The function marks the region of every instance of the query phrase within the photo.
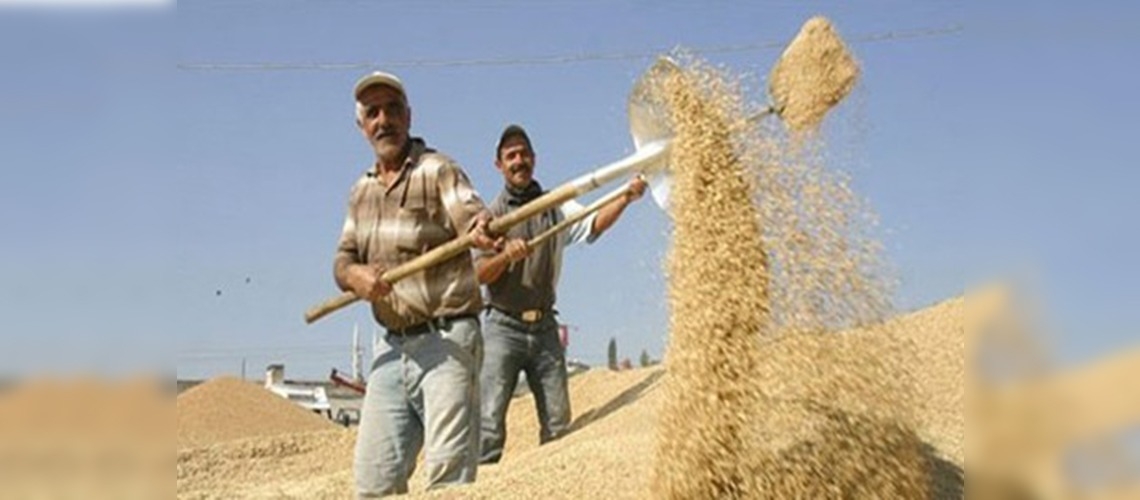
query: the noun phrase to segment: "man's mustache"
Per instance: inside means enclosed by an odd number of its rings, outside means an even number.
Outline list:
[[[388,129],[386,130],[379,130],[373,137],[374,140],[380,140],[384,138],[396,135],[397,131],[393,129]]]

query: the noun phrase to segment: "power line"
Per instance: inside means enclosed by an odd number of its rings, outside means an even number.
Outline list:
[[[232,358],[255,354],[260,355],[319,355],[340,354],[351,351],[349,345],[341,345],[333,346],[325,345],[323,346],[253,347],[232,347],[178,352],[176,356],[179,359],[200,359],[223,358]]]
[[[371,61],[353,62],[280,62],[218,63],[205,62],[197,63],[178,63],[177,69],[187,71],[303,71],[307,70],[324,71],[360,70],[380,67],[389,68],[422,68],[441,67],[551,65],[590,62],[652,59],[670,49],[659,49],[649,51],[570,54],[506,58],[432,59],[415,59],[380,62]],[[849,43],[861,44],[956,35],[965,30],[959,23],[943,27],[873,33],[849,38]],[[689,49],[685,51],[697,54],[719,54],[784,48],[786,41],[769,41],[760,43]]]

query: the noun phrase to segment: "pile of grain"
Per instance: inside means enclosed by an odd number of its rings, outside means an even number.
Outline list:
[[[192,388],[177,397],[178,427],[178,448],[204,446],[219,442],[248,438],[311,431],[327,430],[336,427],[330,420],[310,412],[256,384],[231,377],[219,377]]]
[[[176,483],[179,498],[188,499],[278,498],[333,499],[352,497],[351,474],[355,433],[338,428],[324,431],[305,432],[223,442],[204,447],[180,449],[177,456]]]
[[[769,90],[783,119],[791,130],[803,132],[817,127],[827,112],[844,98],[853,88],[859,75],[859,68],[851,54],[828,20],[822,17],[814,17],[804,24],[800,31],[785,50],[780,59],[769,75]]]
[[[813,402],[800,404],[778,403],[770,412],[778,414],[791,425],[774,428],[793,433],[788,446],[764,452],[753,460],[757,489],[766,498],[927,498],[929,482],[920,441],[913,430],[894,421],[873,418],[826,407]]]
[[[959,296],[889,322],[890,330],[913,345],[911,349],[893,349],[887,352],[881,362],[899,367],[914,375],[915,417],[922,439],[937,449],[942,457],[960,466],[965,463],[965,418],[967,366],[967,339],[964,323],[965,298]]]
[[[411,490],[419,495],[452,498],[596,498],[616,489],[633,496],[647,490],[659,392],[657,388],[664,371],[658,367],[618,372],[596,369],[570,379],[569,389],[575,414],[570,435],[539,448],[532,395],[515,398],[507,417],[508,440],[502,463],[480,467],[476,484],[425,494],[426,481],[421,466],[410,480]],[[353,497],[352,456],[355,432],[332,430],[219,443],[208,447],[181,450],[178,455],[178,491],[181,498],[286,498],[336,499]]]
[[[653,462],[656,422],[662,398],[661,383],[667,375],[660,366],[626,371],[593,370],[582,376],[572,378],[569,389],[575,414],[572,432],[563,438],[539,447],[536,439],[527,435],[537,431],[531,397],[515,398],[508,416],[507,427],[512,434],[504,460],[496,465],[480,467],[478,480],[473,485],[422,495],[431,498],[531,499],[536,498],[643,498],[648,495]],[[511,448],[511,440],[528,438],[523,446]]]
[[[641,397],[665,373],[660,368],[644,370],[640,369],[615,372],[605,369],[593,369],[571,378],[569,386],[573,419],[571,425],[571,434],[583,428]],[[520,460],[534,460],[531,452],[539,447],[539,427],[533,394],[512,399],[507,416],[507,437],[502,464],[510,464]]]
[[[412,479],[412,498],[650,498],[659,416],[670,376],[657,367],[623,372],[596,370],[571,378],[569,390],[575,411],[575,430],[563,439],[538,447],[532,396],[516,397],[506,420],[510,437],[503,463],[479,468],[479,479],[472,485],[425,493],[422,467]],[[766,357],[762,370],[783,375],[775,379],[783,394],[813,394],[813,388],[843,385],[843,377],[856,377],[848,387],[888,396],[897,380],[862,376],[864,371],[851,368],[863,363],[904,364],[915,367],[918,393],[932,402],[918,407],[918,436],[941,456],[954,457],[963,446],[965,427],[960,399],[965,391],[959,368],[963,363],[963,299],[958,298],[894,319],[886,337],[882,329],[864,329],[836,335],[799,336],[760,346]],[[804,399],[770,400],[755,411],[749,468],[768,492],[755,497],[786,498],[797,483],[789,479],[815,474],[800,498],[835,496],[819,489],[825,485],[860,493],[863,483],[889,493],[895,486],[881,483],[895,467],[879,463],[905,445],[901,457],[908,457],[913,434],[891,422],[882,411],[835,411],[859,406],[867,397],[857,392],[833,394],[832,408],[811,407]],[[333,431],[224,442],[205,448],[181,450],[178,455],[178,490],[180,498],[284,498],[333,499],[352,498],[352,448],[354,432]],[[961,459],[953,459],[941,472],[950,492],[934,498],[962,498]],[[844,439],[865,435],[880,438],[843,449]],[[891,338],[911,338],[906,351],[889,349]],[[835,465],[823,468],[801,466],[819,459],[833,460]],[[844,367],[843,371],[824,368],[824,364]],[[874,464],[861,470],[850,464]],[[760,439],[767,434],[786,439]]]
[[[949,456],[962,445],[965,430],[960,407],[948,402],[953,396],[915,411],[941,417],[918,419],[936,425],[912,430],[891,420],[892,408],[847,411],[851,408],[865,408],[870,393],[880,402],[905,400],[910,393],[908,386],[895,379],[869,376],[875,371],[857,368],[864,363],[893,364],[904,357],[917,366],[929,358],[944,361],[917,372],[921,394],[963,394],[963,379],[947,366],[963,362],[962,352],[954,350],[963,337],[961,297],[893,320],[898,326],[883,330],[884,326],[829,335],[797,336],[760,347],[766,356],[763,371],[784,374],[778,381],[785,399],[768,400],[752,414],[757,423],[748,439],[749,456],[741,457],[758,483],[754,498],[834,498],[837,491],[850,492],[849,498],[918,498],[912,489],[923,489],[929,480],[933,498],[962,498],[961,462],[940,463],[937,456]],[[498,465],[480,468],[478,481],[470,486],[412,496],[428,498],[656,498],[652,483],[659,420],[671,374],[666,374],[636,398],[558,441],[539,447],[530,444]],[[587,388],[612,394],[629,392],[630,375],[649,379],[647,373],[598,371],[589,385],[571,385],[571,395],[577,405]],[[516,439],[522,426],[534,433],[529,400],[515,399],[507,424]],[[848,387],[852,393],[829,393],[833,401],[826,406],[814,401],[823,387]],[[910,342],[906,351],[893,349],[890,344],[901,337],[920,336],[930,341]],[[897,464],[921,460],[931,466],[930,475],[918,475],[922,470]],[[914,455],[918,439],[936,448]],[[690,432],[701,425],[695,420],[676,432]]]
[[[169,478],[174,456],[172,442],[174,419],[173,398],[167,384],[150,378],[122,381],[84,378],[80,379],[42,379],[23,382],[0,393],[0,498],[167,498],[173,495]]]

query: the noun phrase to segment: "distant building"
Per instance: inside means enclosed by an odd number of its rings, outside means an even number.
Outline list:
[[[290,401],[311,411],[323,414],[332,419],[331,406],[325,388],[321,386],[306,386],[287,383],[284,378],[284,364],[271,364],[266,367],[265,385],[266,389]]]

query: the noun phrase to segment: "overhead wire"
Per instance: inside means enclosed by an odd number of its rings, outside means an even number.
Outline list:
[[[651,59],[673,48],[660,48],[651,50],[618,52],[598,52],[574,54],[561,54],[527,57],[500,57],[445,59],[411,59],[386,61],[332,62],[183,62],[177,64],[177,69],[185,71],[328,71],[359,70],[379,67],[392,68],[427,68],[438,67],[556,65],[604,61],[638,60]],[[947,26],[907,30],[896,30],[859,35],[846,39],[851,44],[862,44],[957,35],[965,30],[962,24],[952,24]],[[787,41],[767,41],[757,43],[698,48],[686,48],[687,52],[695,54],[718,54],[777,49],[786,46]]]

